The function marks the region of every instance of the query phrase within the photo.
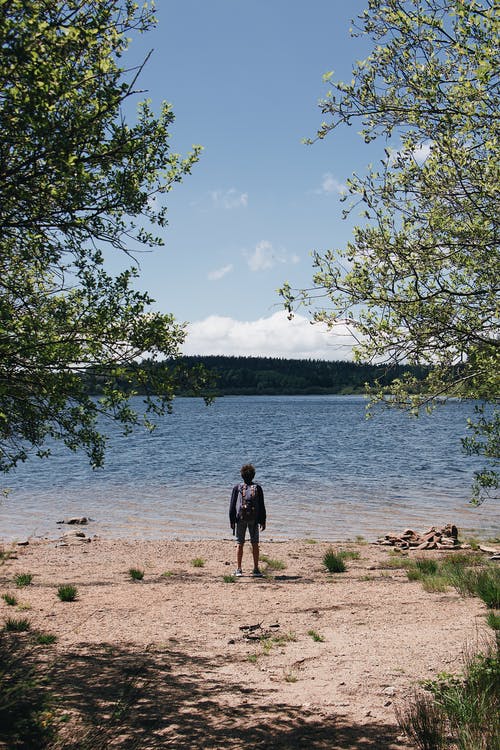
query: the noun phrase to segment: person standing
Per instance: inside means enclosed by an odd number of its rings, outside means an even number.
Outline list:
[[[242,569],[242,560],[246,534],[248,528],[252,548],[253,562],[253,577],[263,577],[259,567],[259,530],[264,531],[266,527],[266,510],[264,500],[264,495],[261,485],[253,481],[255,474],[255,467],[251,464],[244,464],[241,469],[242,482],[233,486],[229,509],[229,518],[232,531],[236,533],[237,549],[237,567],[234,575],[238,577],[243,576]]]

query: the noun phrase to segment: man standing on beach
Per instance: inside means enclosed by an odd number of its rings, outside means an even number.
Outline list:
[[[266,511],[262,487],[253,481],[255,474],[255,467],[251,464],[245,464],[241,469],[241,475],[243,482],[233,486],[229,510],[229,517],[231,528],[236,535],[237,545],[237,568],[234,574],[238,577],[242,576],[242,564],[243,550],[247,529],[248,529],[251,541],[254,567],[253,572],[253,577],[262,577],[259,567],[259,529],[264,532],[266,525]]]

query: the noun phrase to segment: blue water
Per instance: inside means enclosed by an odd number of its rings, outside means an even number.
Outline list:
[[[365,400],[361,397],[318,396],[264,397],[223,397],[207,408],[200,399],[176,399],[174,413],[158,420],[158,428],[151,434],[141,430],[126,438],[112,430],[105,469],[92,471],[83,455],[76,455],[57,445],[49,460],[32,459],[3,478],[3,486],[11,489],[0,505],[0,538],[7,541],[32,535],[55,537],[62,532],[56,521],[72,515],[86,515],[94,519],[87,532],[107,537],[196,539],[228,537],[227,508],[232,485],[239,480],[239,466],[250,461],[257,465],[257,479],[263,484],[268,512],[268,539],[307,538],[339,540],[361,535],[370,540],[390,531],[401,531],[408,526],[419,530],[453,521],[465,534],[498,535],[499,517],[495,501],[474,509],[468,503],[473,471],[481,464],[462,453],[460,439],[465,433],[465,419],[474,412],[472,404],[451,402],[416,420],[394,410],[380,410],[372,420],[365,419]]]

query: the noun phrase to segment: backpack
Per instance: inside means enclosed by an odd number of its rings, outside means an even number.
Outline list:
[[[256,498],[257,492],[257,486],[253,484],[248,485],[243,483],[238,486],[238,497],[237,506],[238,510],[237,515],[238,520],[247,521],[255,521],[257,508],[256,506],[257,502]]]

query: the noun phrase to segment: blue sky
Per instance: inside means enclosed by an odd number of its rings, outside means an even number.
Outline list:
[[[351,20],[367,6],[365,0],[311,0],[308,4],[294,0],[161,0],[157,1],[158,28],[133,41],[128,57],[137,62],[150,50],[154,50],[139,83],[155,109],[164,99],[172,104],[176,120],[171,132],[173,150],[185,155],[195,143],[205,149],[191,175],[168,195],[169,225],[164,231],[165,248],[140,256],[141,272],[140,287],[149,289],[159,309],[189,323],[185,352],[192,354],[222,354],[349,359],[349,338],[323,331],[300,316],[291,324],[285,319],[276,290],[287,279],[296,287],[310,286],[312,275],[310,251],[343,246],[350,237],[352,222],[342,222],[339,192],[352,171],[364,171],[374,152],[364,145],[355,127],[338,131],[312,146],[302,144],[303,137],[313,136],[323,117],[316,103],[327,92],[321,76],[332,69],[337,79],[350,79],[352,63],[368,54],[368,40],[350,37]]]

